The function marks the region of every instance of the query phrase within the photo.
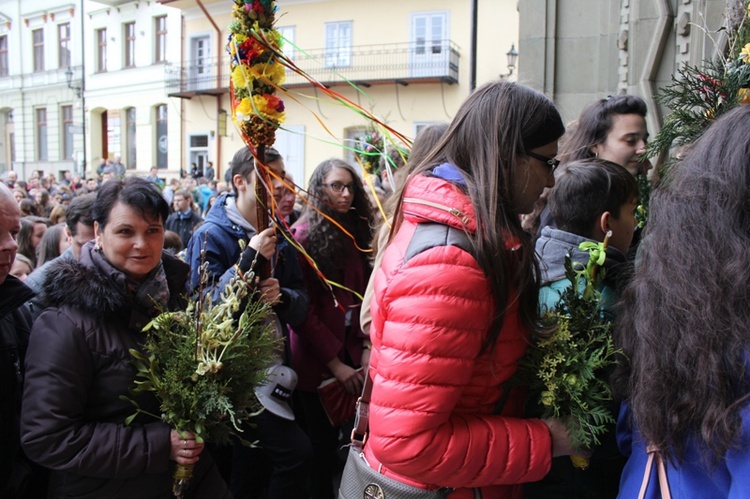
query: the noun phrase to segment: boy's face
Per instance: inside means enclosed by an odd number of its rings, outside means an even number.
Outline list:
[[[609,222],[609,226],[612,231],[612,235],[609,240],[609,245],[626,254],[631,244],[633,237],[635,228],[637,224],[635,217],[635,212],[637,205],[637,200],[633,200],[621,206],[616,218],[610,215]]]

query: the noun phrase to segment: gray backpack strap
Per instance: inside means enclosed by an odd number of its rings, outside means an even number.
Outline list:
[[[434,247],[445,246],[456,246],[473,255],[473,248],[469,237],[465,231],[442,224],[436,223],[421,223],[418,224],[406,250],[404,260],[404,264],[417,255],[425,251]]]

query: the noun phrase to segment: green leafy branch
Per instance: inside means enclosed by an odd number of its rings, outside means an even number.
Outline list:
[[[605,262],[607,240],[602,243],[585,242],[580,245],[580,250],[589,252],[589,259],[586,265],[574,263],[568,255],[565,261],[566,277],[570,283],[563,291],[555,307],[543,316],[544,325],[554,328],[549,337],[539,340],[529,348],[519,367],[520,377],[528,384],[544,418],[552,417],[564,420],[574,446],[586,448],[601,444],[600,438],[615,421],[611,408],[612,394],[607,378],[608,371],[614,364],[617,351],[614,346],[611,331],[612,325],[603,315],[599,305],[601,294],[599,290],[605,272],[599,268]]]
[[[268,305],[257,299],[251,299],[251,285],[241,276],[237,275],[227,285],[218,303],[213,305],[208,294],[202,295],[183,311],[161,313],[144,328],[146,335],[142,351],[130,349],[137,372],[131,392],[132,398],[125,397],[137,410],[127,418],[126,424],[131,424],[140,413],[158,418],[179,431],[190,431],[196,435],[196,440],[226,443],[232,434],[241,439],[241,424],[260,410],[261,406],[254,393],[254,388],[264,382],[266,370],[276,357],[278,346],[269,317],[271,313]],[[142,410],[135,397],[151,392],[159,400],[161,415],[156,415]],[[200,273],[204,281],[206,273],[204,264]]]

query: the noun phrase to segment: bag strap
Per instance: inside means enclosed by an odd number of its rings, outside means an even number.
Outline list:
[[[369,364],[365,371],[362,392],[356,403],[356,409],[354,425],[350,439],[352,446],[358,450],[362,450],[367,439],[369,424],[369,406],[372,389],[372,381],[370,377]]]
[[[649,457],[647,461],[643,479],[639,492],[638,499],[644,499],[653,467],[655,461],[656,463],[661,499],[671,499],[671,493],[669,487],[665,464],[661,456],[659,448],[650,443],[646,449]]]

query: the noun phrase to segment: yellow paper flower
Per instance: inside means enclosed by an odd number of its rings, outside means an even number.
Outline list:
[[[740,56],[745,63],[746,63],[750,62],[750,43],[749,43],[745,45],[740,53]]]
[[[267,62],[255,64],[250,68],[250,72],[253,78],[262,79],[275,83],[277,85],[281,85],[285,80],[285,68],[280,64],[272,62]]]
[[[236,89],[237,88],[244,88],[249,84],[246,78],[250,77],[250,68],[244,64],[239,64],[233,69],[232,74],[232,81]]]
[[[739,100],[742,105],[746,105],[750,104],[750,89],[748,88],[741,88],[738,93]]]
[[[253,106],[248,98],[243,98],[237,106],[236,108],[236,112],[244,116],[248,116],[254,112]]]

